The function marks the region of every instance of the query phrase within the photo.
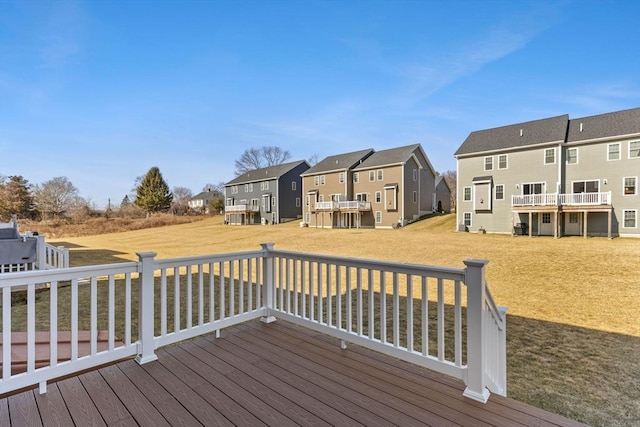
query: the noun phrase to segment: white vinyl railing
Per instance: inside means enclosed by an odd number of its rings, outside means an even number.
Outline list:
[[[315,202],[315,209],[318,210],[338,210],[338,202],[332,201],[321,201],[323,202],[317,201],[319,202]]]
[[[560,204],[563,205],[575,206],[586,205],[606,205],[611,204],[611,191],[607,192],[587,193],[560,194]]]
[[[239,204],[241,205],[229,205],[225,206],[225,211],[228,212],[258,212],[261,208],[257,205]]]
[[[39,235],[34,236],[29,235],[24,238],[33,238],[37,239],[36,244],[36,260],[33,262],[27,262],[15,264],[0,264],[0,273],[21,272],[35,270],[40,270],[62,268],[69,268],[69,250],[61,246],[56,247],[45,242],[45,236]]]
[[[258,318],[266,322],[281,318],[339,338],[343,343],[352,342],[461,379],[467,384],[464,395],[486,403],[490,391],[506,394],[506,335],[504,310],[497,308],[487,288],[484,272],[486,261],[466,260],[464,269],[435,267],[273,250],[273,244],[263,244],[260,251],[157,260],[154,253],[138,253],[139,262],[6,274],[0,275],[0,288],[2,292],[2,376],[0,390],[7,392],[37,384],[44,391],[49,380],[134,355],[140,364],[156,359],[156,348]],[[36,332],[48,334],[50,342],[70,328],[70,358],[59,359],[56,345],[49,346],[47,360],[36,360]],[[26,331],[27,341],[26,370],[12,373],[12,332]],[[26,285],[25,301],[17,301],[10,296],[12,288]],[[89,348],[81,346],[79,340],[82,331],[90,331]],[[107,345],[98,349],[98,331],[108,336]],[[36,299],[37,283],[48,283],[50,287],[40,290]],[[59,319],[65,319],[64,328],[59,328]]]
[[[44,245],[44,268],[46,269],[69,268],[69,249],[62,246],[58,246],[56,247],[50,244],[46,243]]]
[[[551,193],[524,195],[512,195],[512,206],[570,206],[593,205],[607,205],[611,204],[611,191],[607,192],[587,193],[557,194],[559,193]]]
[[[347,210],[347,209],[351,210],[355,209],[360,210],[371,210],[371,204],[370,202],[358,201],[340,201],[339,204],[339,209],[343,210]]]

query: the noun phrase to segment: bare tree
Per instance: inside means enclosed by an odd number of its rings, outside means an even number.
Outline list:
[[[235,174],[240,175],[248,171],[261,168],[277,165],[284,163],[291,158],[291,153],[276,146],[264,146],[260,148],[251,148],[244,151],[238,160],[235,161]]]
[[[316,153],[315,153],[311,155],[307,161],[308,162],[310,166],[312,166],[316,165],[319,161],[319,155]]]
[[[224,193],[224,189],[225,183],[223,182],[219,182],[216,184],[206,183],[202,190],[203,191],[209,191],[213,192]]]
[[[451,207],[452,211],[456,211],[457,191],[457,172],[454,170],[447,170],[443,175],[443,177],[450,189],[451,195]]]
[[[66,177],[56,177],[40,185],[36,185],[34,193],[34,198],[35,204],[38,209],[45,217],[50,216],[54,217],[64,215],[66,211],[74,206],[78,196],[78,191]]]
[[[185,187],[175,186],[177,187],[173,187],[173,193],[172,210],[174,214],[183,214],[187,212],[189,208],[188,204],[189,200],[193,197],[191,190]]]

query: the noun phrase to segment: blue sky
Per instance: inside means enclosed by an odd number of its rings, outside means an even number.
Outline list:
[[[99,0],[93,1],[0,0],[0,175],[22,175],[34,185],[64,175],[99,208],[119,201],[132,190],[135,178],[157,165],[170,187],[181,186],[198,193],[205,184],[232,180],[235,161],[246,148],[275,145],[291,151],[293,160],[371,148],[378,150],[420,142],[437,171],[455,169],[454,152],[471,131],[564,114],[576,118],[640,106],[640,1],[314,1],[310,0],[216,1]]]

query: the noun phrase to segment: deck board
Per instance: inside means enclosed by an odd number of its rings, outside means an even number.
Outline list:
[[[36,389],[0,397],[0,427],[31,425],[101,425],[120,426],[143,425],[265,425],[276,426],[299,425],[403,425],[578,426],[582,424],[511,399],[492,394],[487,405],[463,397],[464,384],[457,380],[352,344],[342,351],[337,339],[280,320],[269,325],[255,321],[224,330],[220,338],[210,335],[157,350],[158,360],[144,365],[128,360],[49,384],[47,394],[39,395]]]

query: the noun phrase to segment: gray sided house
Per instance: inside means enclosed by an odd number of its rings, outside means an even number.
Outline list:
[[[302,180],[300,175],[310,167],[306,161],[297,161],[289,163],[252,170],[241,175],[225,184],[225,220],[227,224],[239,225],[244,224],[275,224],[302,218]]]
[[[593,236],[621,236],[640,237],[638,212],[640,208],[640,193],[638,189],[640,170],[640,107],[628,110],[581,118],[571,119],[565,115],[491,129],[472,132],[456,152],[457,164],[457,216],[458,230],[552,236],[557,237],[568,235]]]
[[[310,227],[338,228],[366,227],[375,228],[389,228],[407,224],[425,214],[433,212],[436,206],[435,172],[420,144],[415,144],[376,152],[371,149],[328,157],[303,174],[303,191],[306,196],[304,220]]]
[[[436,211],[442,213],[447,213],[451,212],[451,196],[452,198],[451,190],[447,181],[443,176],[437,176],[435,181],[436,205]]]

